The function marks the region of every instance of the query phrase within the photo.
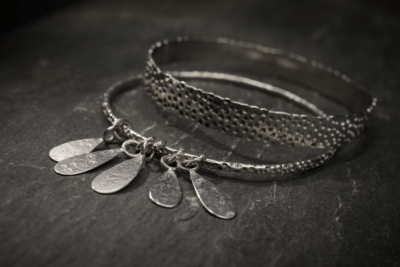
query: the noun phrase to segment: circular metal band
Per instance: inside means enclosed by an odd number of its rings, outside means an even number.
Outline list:
[[[209,39],[184,38],[179,37],[175,40],[159,42],[150,48],[144,76],[145,88],[163,108],[184,118],[190,119],[201,125],[216,129],[234,137],[248,141],[316,148],[334,148],[352,140],[362,133],[370,112],[376,104],[376,99],[372,97],[359,85],[346,76],[332,69],[294,54],[288,54],[279,50],[265,47],[260,45],[230,40],[225,38]],[[187,77],[184,72],[174,72],[168,73],[160,67],[170,64],[183,63],[206,62],[207,65],[218,66],[222,63],[236,69],[240,68],[260,74],[266,74],[289,80],[313,89],[348,107],[353,113],[345,115],[337,115],[327,116],[321,112],[316,116],[292,114],[274,111],[233,101],[202,90],[189,85],[179,80],[177,75]],[[222,79],[233,78],[226,74],[210,75],[210,72],[202,75],[216,79]],[[257,85],[257,82],[241,77],[235,82]],[[312,110],[316,106],[308,106]],[[196,76],[201,77],[202,73]]]
[[[302,161],[279,164],[246,164],[234,162],[230,162],[215,160],[207,158],[202,161],[200,167],[206,169],[216,171],[221,174],[225,174],[225,171],[229,172],[231,178],[254,180],[280,180],[291,179],[295,175],[310,170],[319,166],[326,162],[334,155],[337,150],[336,148],[329,148],[317,157]],[[111,108],[111,101],[115,95],[134,88],[142,84],[142,75],[137,75],[118,82],[111,86],[104,95],[103,112],[112,125],[118,119]],[[135,139],[141,142],[148,138],[141,135],[126,125],[123,125],[123,131],[126,137]],[[157,150],[159,155],[171,155],[175,154],[180,150],[162,145]],[[264,89],[270,85],[262,84],[249,79],[243,78],[242,83],[246,85],[248,81],[253,81],[247,84],[260,89]],[[188,153],[182,153],[182,160],[193,160],[199,157]],[[242,77],[237,76],[231,81],[232,75],[228,75],[226,80],[232,82],[236,82],[236,80],[241,80]],[[200,74],[202,79],[207,79],[207,73],[193,72],[193,76]],[[190,72],[186,72],[181,76],[186,78],[190,76]],[[180,77],[179,73],[175,73],[176,77]],[[308,102],[304,100],[300,105]],[[238,172],[238,176],[231,172]],[[246,176],[245,173],[250,173],[250,176]],[[268,176],[264,174],[273,174]],[[213,79],[211,74],[210,79]],[[260,175],[253,175],[255,174],[262,174]],[[217,74],[221,76],[222,74]]]

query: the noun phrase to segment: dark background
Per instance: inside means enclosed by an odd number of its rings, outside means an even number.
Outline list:
[[[0,266],[399,266],[399,200],[399,125],[400,22],[397,1],[196,1],[105,1],[15,1],[1,9],[0,64],[0,206]],[[100,136],[108,125],[100,111],[101,95],[112,83],[142,71],[147,50],[154,42],[179,35],[225,37],[258,43],[299,54],[339,70],[366,86],[368,91],[379,99],[365,136],[346,146],[327,165],[296,180],[271,182],[242,181],[209,173],[201,173],[230,197],[237,207],[238,216],[229,222],[209,215],[199,204],[186,175],[180,175],[184,196],[182,203],[176,209],[162,209],[148,200],[148,189],[163,171],[157,161],[150,162],[131,186],[114,195],[98,195],[91,190],[90,183],[95,176],[122,159],[94,171],[74,177],[63,177],[55,174],[48,152],[52,147],[71,140]],[[138,132],[164,139],[173,147],[184,146],[187,152],[205,153],[212,158],[252,162],[297,160],[310,151],[238,142],[213,131],[182,122],[158,110],[142,89],[138,88],[117,99],[114,105],[120,115],[129,119]],[[232,85],[218,85],[207,82],[194,82],[202,87],[269,108],[292,111],[294,107],[268,96],[256,96]],[[310,93],[309,97],[318,103],[320,96]]]

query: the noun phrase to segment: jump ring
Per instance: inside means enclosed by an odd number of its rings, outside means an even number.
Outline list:
[[[162,154],[163,154],[165,149],[166,143],[166,141],[164,140],[160,140],[162,141],[159,141],[155,143],[154,142],[153,149]]]
[[[151,156],[146,156],[144,153],[144,159],[146,162],[150,162],[154,156],[155,154],[155,150],[152,150],[151,154],[149,155]]]
[[[126,141],[122,144],[122,149],[124,153],[130,157],[137,157],[138,153],[134,154],[129,152],[126,147],[129,145],[134,144],[135,144],[137,148],[137,146],[139,143],[138,141],[131,139],[130,139]]]
[[[167,160],[169,163],[177,161],[179,161],[180,158],[183,154],[184,149],[182,148],[180,148],[177,152],[171,155]]]
[[[114,141],[116,137],[115,135],[116,127],[117,126],[113,125],[109,127],[108,127],[104,133],[103,134],[103,138],[102,136],[103,140],[107,143],[110,143]]]
[[[122,119],[118,119],[114,122],[113,126],[116,126],[114,133],[116,139],[120,141],[120,142],[124,142],[126,140],[123,136],[125,135],[122,130],[122,126],[125,125],[130,128],[132,128],[131,124],[130,123],[127,119],[121,118]]]
[[[199,169],[200,165],[199,167],[199,163],[196,162],[194,167],[190,168],[185,167],[181,164],[184,162],[177,162],[177,167],[182,170],[184,170],[190,172],[192,171],[195,172]]]
[[[188,160],[184,160],[183,163],[188,165],[189,166],[194,164],[198,164],[206,158],[204,154],[201,155],[193,159]]]
[[[143,156],[145,161],[147,162],[151,161],[154,156],[155,152],[155,151],[152,147],[152,146],[154,143],[154,139],[151,137],[145,140],[144,140],[142,144],[139,145],[142,146],[141,149],[142,156]],[[146,153],[149,148],[151,151],[151,155],[146,157]]]
[[[173,167],[167,164],[166,161],[169,161],[170,157],[171,156],[165,155],[161,157],[160,160],[161,163],[163,167],[167,169],[171,169],[175,171],[177,168],[178,167]]]

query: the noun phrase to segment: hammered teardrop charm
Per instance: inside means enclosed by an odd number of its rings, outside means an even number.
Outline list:
[[[109,194],[114,193],[121,190],[131,183],[136,177],[144,164],[144,159],[140,152],[137,156],[123,162],[109,169],[102,173],[98,176],[92,181],[92,189],[97,192],[103,194]]]
[[[151,188],[149,194],[149,198],[156,204],[168,208],[172,208],[178,205],[182,197],[182,193],[180,185],[175,173],[173,169],[168,169],[154,184]]]
[[[194,186],[196,193],[202,204],[210,213],[220,218],[225,219],[232,219],[235,215],[234,207],[232,203],[229,198],[224,195],[216,186],[194,171],[189,171],[191,180]]]
[[[56,173],[64,175],[74,175],[86,172],[96,168],[106,163],[114,158],[119,155],[123,151],[119,148],[117,149],[105,150],[91,153],[78,155],[73,157],[67,158],[57,163],[54,169]]]
[[[90,139],[86,139],[71,141],[60,145],[55,147],[50,150],[49,155],[51,159],[57,162],[64,160],[64,159],[79,155],[88,153],[92,151],[103,142],[103,138],[92,138]]]

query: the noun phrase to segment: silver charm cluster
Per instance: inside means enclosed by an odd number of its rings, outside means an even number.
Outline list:
[[[94,151],[100,144],[123,139],[117,130],[122,128],[120,127],[127,124],[123,121],[119,121],[116,127],[110,127],[101,138],[86,139],[69,142],[58,146],[52,149],[49,154],[52,159],[58,162],[54,169],[56,173],[63,175],[77,175],[94,169],[110,161],[121,154],[125,154],[129,159],[105,171],[96,177],[92,182],[92,189],[98,193],[107,194],[118,192],[127,186],[135,179],[145,163],[151,161],[156,152],[162,152],[165,148],[165,141],[155,143],[152,137],[139,141],[132,139],[125,140],[122,144],[121,148]],[[168,170],[154,184],[150,190],[149,197],[154,203],[163,207],[172,208],[177,206],[180,202],[182,198],[182,191],[175,171],[179,170],[188,172],[194,186],[197,196],[207,211],[216,216],[223,219],[230,219],[234,217],[235,213],[233,205],[229,199],[214,185],[196,172],[199,167],[199,163],[204,159],[204,155],[192,160],[188,160],[182,157],[182,151],[179,151],[172,156],[165,156],[161,157],[161,163]],[[134,154],[128,148],[133,145],[134,147]],[[171,163],[176,163],[178,167],[171,167]]]

